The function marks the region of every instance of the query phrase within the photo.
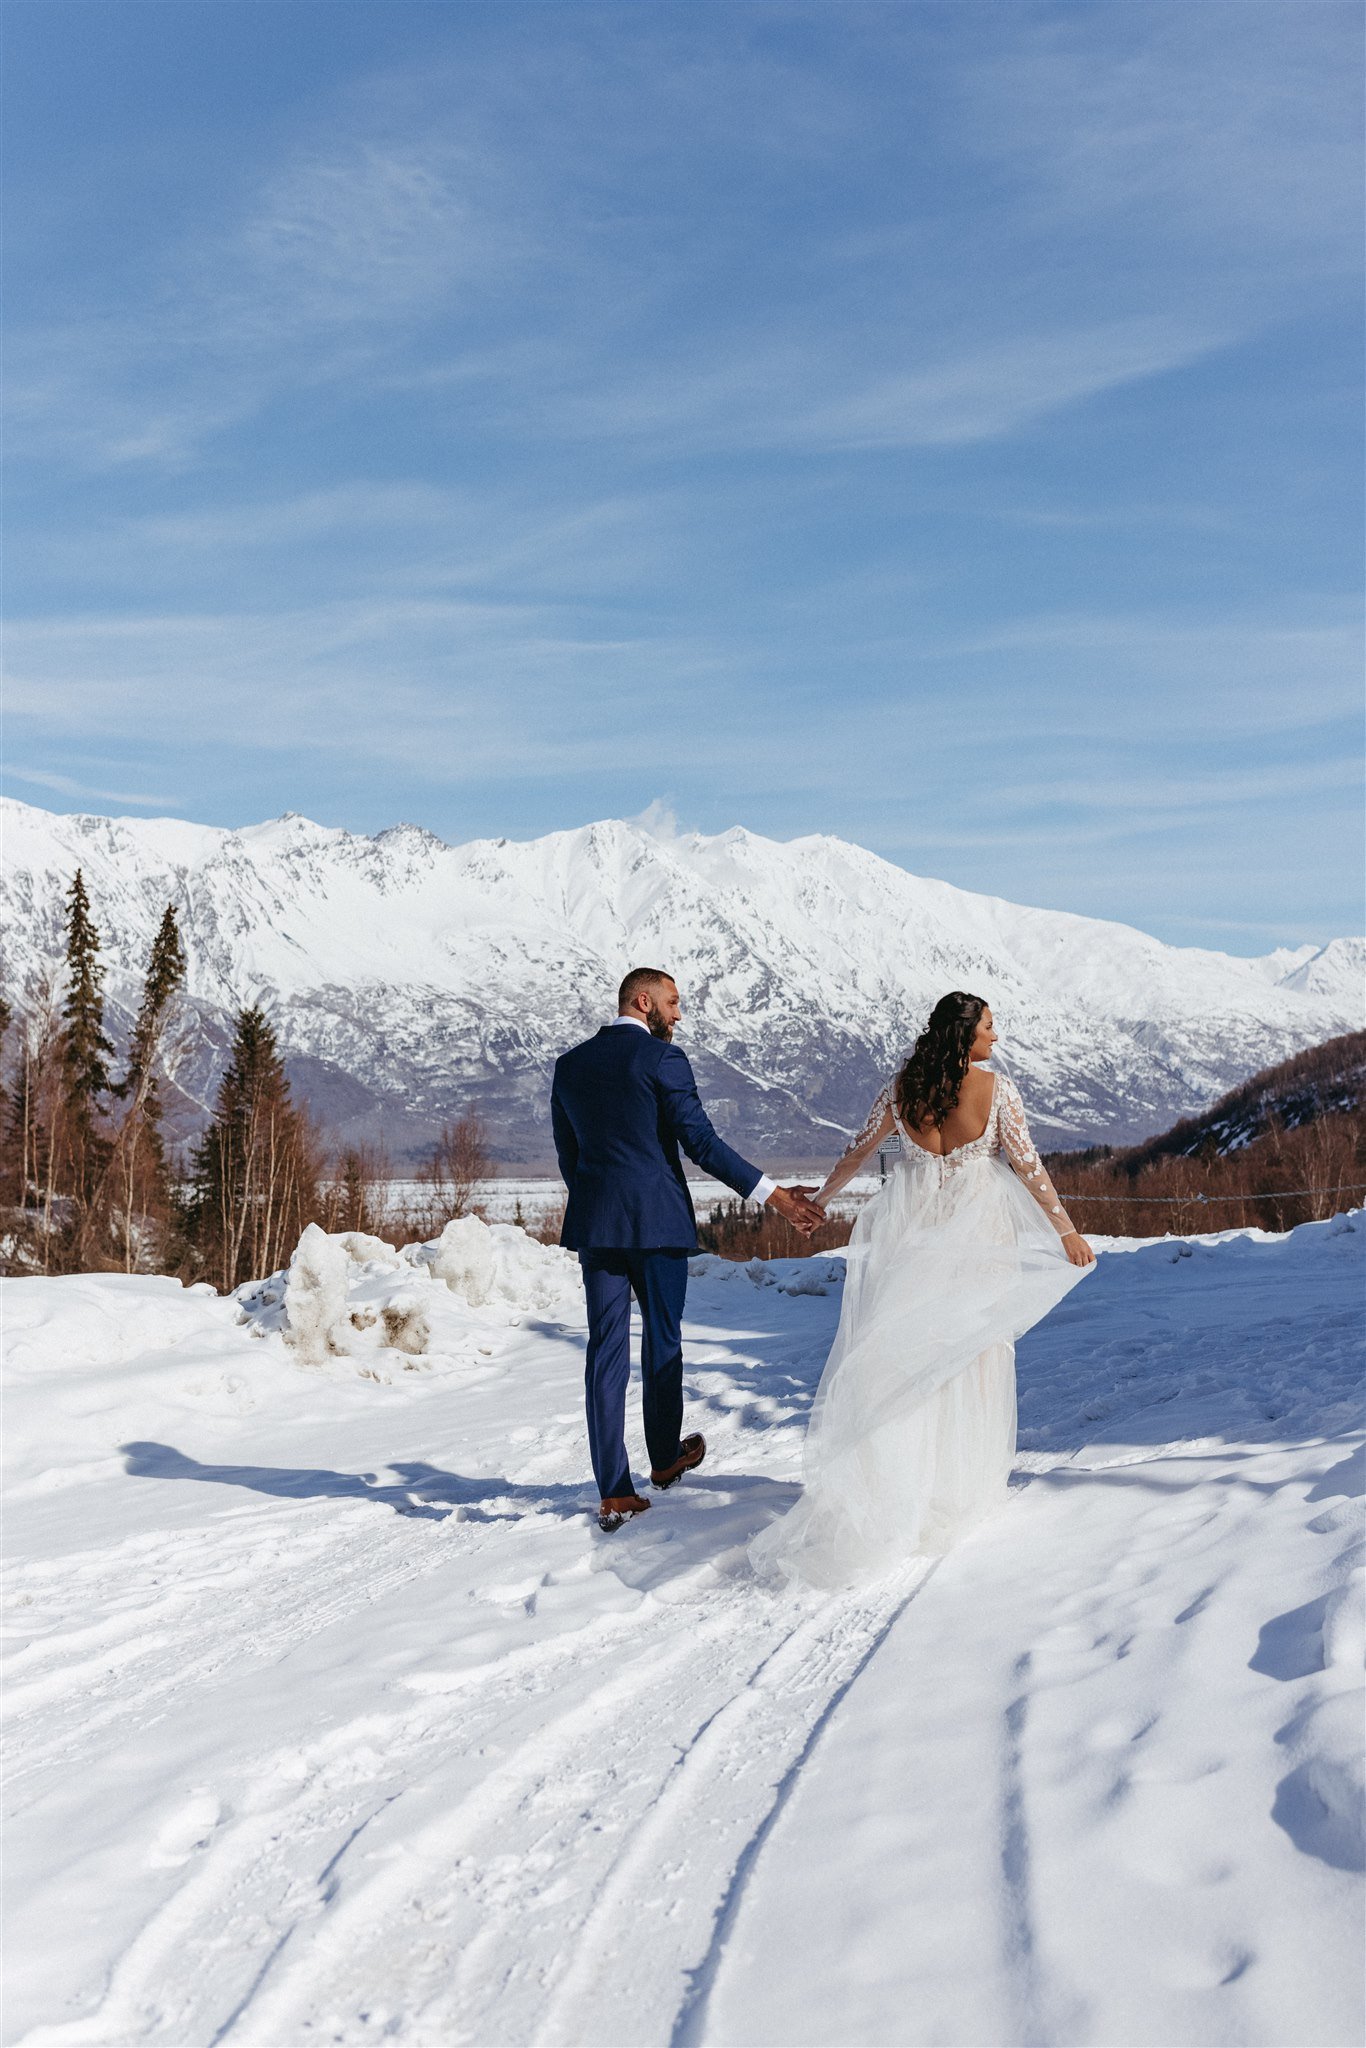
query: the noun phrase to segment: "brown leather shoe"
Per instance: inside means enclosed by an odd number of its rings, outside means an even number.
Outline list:
[[[648,1510],[651,1505],[647,1499],[633,1493],[626,1496],[606,1498],[601,1499],[598,1520],[599,1528],[608,1533],[616,1530],[627,1520]]]
[[[699,1433],[694,1433],[682,1439],[679,1456],[672,1464],[661,1470],[651,1469],[651,1482],[656,1489],[663,1490],[675,1483],[684,1473],[699,1466],[705,1456],[706,1446],[704,1437]]]

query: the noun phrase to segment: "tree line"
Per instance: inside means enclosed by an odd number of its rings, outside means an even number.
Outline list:
[[[199,1139],[179,1152],[167,1142],[165,1090],[185,1052],[183,1000],[188,963],[174,905],[166,905],[150,950],[121,1073],[114,1078],[115,1048],[106,1028],[100,941],[82,871],[78,869],[66,894],[64,951],[59,967],[39,974],[19,1015],[0,997],[0,1116],[5,1140],[0,1166],[0,1270],[15,1275],[88,1271],[167,1272],[188,1279],[206,1278],[223,1291],[284,1265],[309,1220],[331,1230],[430,1230],[474,1206],[477,1185],[492,1169],[482,1129],[471,1115],[447,1123],[419,1172],[416,1199],[399,1215],[376,1192],[391,1177],[387,1160],[356,1146],[330,1156],[305,1106],[294,1100],[274,1027],[259,1004],[240,1008],[208,1122]]]
[[[1079,1228],[1087,1232],[1145,1236],[1250,1226],[1280,1232],[1360,1204],[1366,1195],[1366,1031],[1339,1035],[1250,1076],[1204,1110],[1137,1144],[1118,1148],[1102,1145],[1047,1157],[1049,1170]]]
[[[1276,1232],[1327,1218],[1366,1201],[1366,1112],[1353,1105],[1294,1126],[1271,1114],[1258,1136],[1224,1154],[1210,1146],[1192,1155],[1160,1148],[1158,1142],[1120,1154],[1101,1146],[1079,1153],[1046,1155],[1046,1164],[1078,1228],[1088,1234],[1160,1236],[1255,1226]]]

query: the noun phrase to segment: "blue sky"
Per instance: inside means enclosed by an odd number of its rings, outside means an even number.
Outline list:
[[[444,4],[444,0],[8,0],[7,39],[7,790],[48,806],[244,823],[292,809],[361,831],[412,818],[451,838],[531,835],[664,802],[687,828],[836,833],[967,888],[1131,921],[1174,941],[1255,952],[1360,928],[1361,484],[1361,13],[1334,0],[935,4]]]

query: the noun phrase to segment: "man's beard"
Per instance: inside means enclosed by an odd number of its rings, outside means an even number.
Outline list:
[[[673,1037],[673,1025],[656,1004],[652,1003],[646,1017],[647,1026],[652,1035],[667,1042]]]

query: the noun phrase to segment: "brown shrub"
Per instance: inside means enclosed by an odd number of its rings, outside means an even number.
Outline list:
[[[1306,1221],[1321,1220],[1362,1202],[1366,1192],[1366,1115],[1357,1110],[1322,1117],[1291,1130],[1274,1120],[1261,1136],[1231,1153],[1200,1158],[1148,1153],[1147,1160],[1064,1153],[1048,1157],[1049,1170],[1072,1218],[1084,1234],[1155,1236],[1251,1226],[1282,1232]]]
[[[790,1258],[837,1250],[847,1244],[853,1229],[852,1219],[832,1218],[808,1239],[767,1205],[757,1206],[737,1201],[714,1204],[706,1218],[698,1220],[699,1249],[733,1260]]]

